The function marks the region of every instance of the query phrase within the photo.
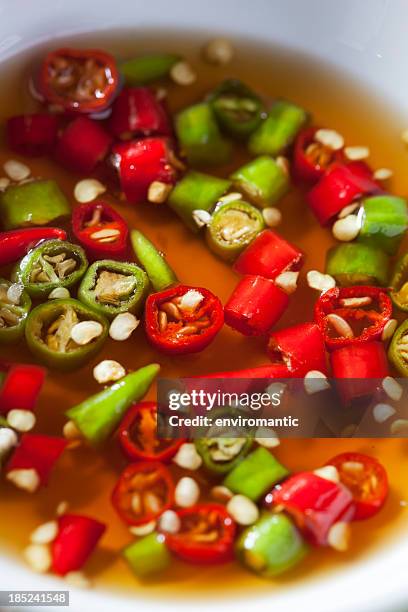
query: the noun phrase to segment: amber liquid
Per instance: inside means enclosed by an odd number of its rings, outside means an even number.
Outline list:
[[[189,589],[202,592],[208,597],[257,589],[258,593],[295,585],[320,572],[334,571],[359,559],[380,553],[380,549],[398,537],[407,537],[407,510],[404,503],[408,498],[408,440],[284,440],[276,451],[278,458],[293,471],[317,468],[339,452],[350,450],[365,452],[378,457],[389,472],[391,492],[384,510],[371,521],[353,525],[352,549],[343,555],[327,550],[314,550],[300,567],[288,575],[275,581],[264,581],[233,563],[222,567],[197,568],[175,561],[173,567],[157,580],[141,583],[132,574],[120,556],[120,549],[133,539],[110,505],[112,487],[126,462],[113,439],[106,450],[98,452],[86,448],[65,453],[47,488],[32,496],[0,481],[0,540],[3,554],[18,555],[27,543],[30,532],[37,525],[53,517],[58,502],[68,500],[72,511],[89,514],[107,523],[109,527],[99,549],[86,568],[96,587],[132,591],[151,597],[165,596],[185,599]],[[201,61],[199,52],[201,37],[162,33],[122,33],[110,36],[89,36],[64,42],[73,45],[105,48],[121,59],[157,49],[178,52],[189,57],[198,74],[197,85],[185,88],[169,86],[169,107],[174,111],[196,101],[225,77],[238,77],[267,97],[283,96],[296,102],[313,112],[314,123],[339,129],[350,145],[370,145],[372,167],[389,167],[396,171],[389,187],[395,193],[402,194],[406,191],[405,166],[408,156],[398,137],[402,124],[375,92],[365,90],[331,68],[283,50],[235,40],[237,52],[234,61],[227,68],[211,67]],[[64,421],[64,411],[100,389],[92,376],[92,367],[103,358],[116,359],[131,370],[153,361],[159,361],[164,377],[188,376],[223,370],[243,368],[267,363],[263,340],[246,338],[225,326],[214,343],[201,354],[169,358],[155,352],[146,342],[142,328],[125,343],[107,342],[102,352],[82,369],[70,374],[50,372],[38,406],[36,431],[59,435]],[[239,280],[229,266],[215,258],[200,238],[191,234],[165,206],[130,206],[108,197],[131,226],[142,230],[165,254],[182,282],[207,287],[225,301]],[[320,228],[306,206],[303,192],[293,189],[279,205],[283,213],[283,222],[278,231],[303,249],[307,257],[300,285],[278,327],[312,319],[316,294],[305,285],[305,270],[323,269],[326,250],[333,244],[330,232]],[[19,58],[2,71],[2,96],[0,100],[0,119],[35,107],[26,90],[27,75],[43,50],[36,49],[32,54]],[[55,177],[74,206],[73,189],[78,177],[66,172],[48,159],[28,160],[34,176]],[[33,359],[22,344],[0,349],[0,358],[28,361]],[[231,165],[218,170],[224,176],[245,160],[240,150]],[[11,156],[3,144],[0,150],[0,166]],[[148,394],[149,399],[155,399],[155,387]]]

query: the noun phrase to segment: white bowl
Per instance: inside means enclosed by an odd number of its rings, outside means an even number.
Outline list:
[[[130,27],[152,29],[201,29],[212,35],[216,33],[247,37],[292,48],[324,59],[379,92],[398,112],[408,108],[408,83],[405,60],[408,56],[408,38],[407,34],[408,4],[405,0],[291,0],[220,0],[216,2],[197,0],[120,0],[116,2],[100,0],[2,0],[0,4],[0,63],[25,49],[47,40],[76,33]],[[131,598],[103,592],[71,590],[71,610],[81,612],[87,609],[133,611],[137,607],[147,607],[154,612],[169,612],[182,609],[207,610],[209,606],[222,608],[224,612],[243,612],[249,609],[272,609],[282,612],[297,610],[320,612],[394,612],[408,609],[408,582],[406,573],[408,554],[408,538],[406,534],[385,546],[378,554],[344,566],[335,572],[258,597],[252,591],[250,600],[238,593],[237,598],[220,601],[192,601],[189,594],[181,602],[141,600],[134,594]],[[51,577],[34,575],[19,563],[0,553],[0,589],[62,589],[64,584]]]

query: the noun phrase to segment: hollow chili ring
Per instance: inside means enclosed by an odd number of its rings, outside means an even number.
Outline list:
[[[119,86],[120,78],[115,59],[109,54],[99,50],[88,49],[84,50],[68,48],[62,48],[51,52],[46,55],[41,65],[39,77],[39,88],[40,92],[47,102],[62,107],[63,110],[80,113],[92,113],[101,111],[111,104]],[[91,60],[105,69],[106,84],[102,91],[100,91],[98,96],[94,95],[88,102],[85,97],[77,99],[74,94],[68,97],[63,89],[65,95],[57,90],[53,85],[52,80],[52,75],[55,74],[58,61],[73,62],[76,64],[85,63]]]
[[[122,520],[129,525],[141,525],[156,519],[161,514],[172,507],[174,503],[174,492],[175,488],[172,476],[169,470],[159,462],[148,461],[129,464],[123,471],[112,493],[112,504]],[[132,508],[131,498],[137,491],[132,492],[131,488],[133,480],[139,476],[153,474],[156,472],[163,486],[164,499],[160,507],[157,511],[143,512],[138,517]]]
[[[75,237],[85,250],[89,258],[93,261],[99,259],[120,259],[125,258],[127,253],[128,227],[125,221],[122,217],[115,209],[104,202],[100,200],[85,204],[76,207],[72,214],[72,229]]]
[[[342,150],[335,151],[319,143],[315,138],[315,134],[320,128],[315,126],[306,128],[299,133],[295,141],[293,159],[293,173],[296,179],[311,184],[317,182],[334,163],[341,163],[345,160]],[[309,147],[314,144],[316,145],[315,151],[310,151]]]
[[[234,555],[234,544],[236,529],[236,525],[223,505],[208,503],[210,504],[201,504],[185,509],[179,510],[177,514],[181,521],[181,529],[177,534],[165,534],[167,547],[177,556],[186,562],[198,564],[210,564],[227,562],[232,560]],[[218,538],[214,541],[193,540],[195,538],[189,536],[188,526],[191,526],[191,532],[194,536],[194,520],[200,518],[208,524],[212,519],[213,516],[214,522],[214,530],[218,530]]]
[[[316,303],[315,310],[315,319],[320,328],[325,340],[326,345],[328,349],[332,350],[350,345],[356,345],[378,339],[380,338],[386,324],[390,319],[392,315],[392,302],[385,290],[377,287],[369,286],[354,286],[341,288],[335,287],[323,293]],[[357,322],[367,318],[373,324],[363,328],[362,332],[357,336],[351,338],[345,337],[330,337],[330,324],[327,318],[329,314],[334,314],[346,320],[351,320]],[[367,297],[377,302],[379,307],[379,312],[372,310],[363,310],[362,308],[344,307],[338,302],[341,300],[353,299]]]
[[[151,450],[146,450],[145,439],[145,430],[141,429],[134,434],[134,430],[137,426],[139,418],[141,418],[143,411],[150,412],[156,422],[157,416],[157,406],[155,402],[146,402],[135,403],[127,412],[119,427],[118,434],[118,439],[122,449],[128,458],[132,460],[157,461],[169,461],[176,453],[179,447],[186,441],[182,439],[176,440],[172,439],[160,441],[168,444],[163,449],[163,445],[158,452],[155,452],[154,445],[154,441],[157,440],[156,429],[156,425],[154,425],[155,432],[148,432],[154,435],[152,437],[153,444]]]
[[[373,457],[361,453],[353,452],[345,452],[334,457],[326,464],[336,467],[340,477],[340,481],[352,492],[355,509],[353,520],[365,520],[377,514],[383,506],[386,500],[389,490],[387,472],[381,463]]]
[[[211,292],[204,288],[179,285],[151,295],[147,299],[145,309],[145,330],[150,343],[160,351],[170,355],[177,355],[198,352],[204,349],[210,344],[222,327],[224,320],[223,308],[219,299]],[[198,292],[204,297],[195,309],[183,310],[180,320],[167,323],[165,328],[160,327],[160,309],[163,305],[183,296],[190,291]]]

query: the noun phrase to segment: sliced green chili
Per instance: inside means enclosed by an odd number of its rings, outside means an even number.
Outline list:
[[[408,318],[398,327],[393,336],[389,349],[388,355],[390,360],[399,373],[404,377],[408,377]]]
[[[391,277],[390,283],[391,291],[390,296],[393,302],[399,309],[408,312],[408,253],[405,253],[397,262],[394,267]]]
[[[395,255],[405,234],[408,227],[408,221],[407,202],[402,198],[389,195],[380,195],[363,200],[362,219],[362,224],[359,236],[358,241],[383,250],[390,255]]]
[[[289,517],[282,513],[274,514],[265,512],[255,524],[245,529],[238,539],[236,546],[237,557],[243,565],[255,573],[264,577],[274,577],[296,566],[307,554],[308,548],[301,535]]]
[[[157,533],[151,533],[128,546],[121,552],[128,563],[134,574],[139,577],[143,577],[160,572],[167,568],[171,562],[171,555],[165,543],[165,536]]]
[[[208,103],[201,103],[186,108],[177,115],[175,127],[180,147],[182,151],[186,156],[190,164],[194,166],[211,165],[221,165],[229,160],[231,150],[230,143],[223,138],[218,127],[213,111]]]
[[[0,219],[4,230],[24,227],[45,225],[69,215],[71,211],[68,201],[54,180],[39,180],[19,185],[13,185],[7,188],[0,196]]]
[[[16,342],[23,336],[26,319],[31,307],[31,299],[25,290],[22,291],[17,302],[16,300],[10,300],[8,293],[9,288],[15,284],[10,281],[0,278],[0,344],[5,343],[12,343]]]
[[[259,447],[239,463],[227,476],[224,481],[225,486],[235,493],[244,495],[255,501],[256,501],[275,484],[287,476],[289,472],[272,454],[263,447]]]
[[[121,313],[126,312],[139,313],[148,294],[149,281],[146,273],[136,264],[120,262],[115,260],[101,260],[93,263],[88,269],[82,280],[78,293],[78,297],[82,302],[110,319]]]
[[[208,98],[217,120],[223,130],[232,136],[239,138],[247,138],[260,124],[265,113],[265,108],[260,98],[249,88],[239,80],[230,79],[223,82],[210,94]]]
[[[165,77],[168,75],[173,65],[181,59],[179,55],[167,53],[156,53],[137,57],[129,60],[121,64],[120,69],[125,79],[127,85],[132,86],[146,84]]]
[[[81,403],[65,412],[69,419],[73,420],[77,427],[85,438],[93,445],[97,445],[105,441],[115,430],[130,406],[143,398],[161,368],[158,364],[151,364],[127,375],[122,379],[111,386],[88,398]]]
[[[264,227],[264,221],[261,212],[253,206],[241,200],[237,200],[224,204],[218,207],[212,216],[206,230],[206,239],[209,246],[212,251],[221,258],[227,261],[234,261],[239,254],[257,235]]]
[[[379,249],[360,243],[351,243],[340,245],[332,248],[328,251],[326,259],[326,272],[335,278],[340,286],[369,285],[377,284],[381,286],[386,286],[388,278],[389,259],[387,255]]]
[[[176,283],[178,280],[176,275],[165,259],[163,254],[159,252],[152,242],[141,232],[137,230],[131,230],[131,242],[137,259],[146,272],[154,291],[159,292]]]
[[[251,154],[258,155],[266,154],[275,156],[283,152],[294,140],[301,127],[306,123],[308,116],[307,112],[299,106],[284,100],[278,100],[273,105],[266,118],[252,135],[249,142],[249,147]]]
[[[99,351],[107,338],[109,326],[106,318],[75,299],[59,299],[46,302],[35,307],[28,316],[25,328],[25,335],[28,348],[38,359],[50,367],[62,370],[70,370],[80,367]],[[100,334],[85,345],[79,345],[71,337],[71,333],[74,326],[83,321],[93,321],[100,324]]]
[[[203,210],[210,213],[219,199],[229,188],[231,184],[230,181],[196,171],[190,171],[176,184],[169,197],[168,204],[175,212],[193,232],[198,232],[200,228],[194,220],[193,213],[196,210]]]
[[[22,283],[30,296],[36,298],[44,298],[54,289],[58,287],[70,288],[79,282],[87,268],[88,264],[84,250],[78,245],[59,240],[49,240],[40,244],[26,255],[15,268],[13,278],[18,282]]]
[[[195,445],[198,452],[202,458],[205,467],[211,472],[217,474],[224,474],[232,470],[248,453],[252,445],[252,439],[240,438],[233,438],[222,437],[218,438],[201,438],[195,440]]]
[[[261,156],[246,164],[234,172],[230,177],[236,187],[244,192],[248,197],[251,200],[261,207],[267,207],[279,200],[289,190],[289,177],[288,172],[284,166],[269,156]]]

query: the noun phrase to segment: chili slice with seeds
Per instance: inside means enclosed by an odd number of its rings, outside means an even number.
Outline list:
[[[83,50],[68,48],[61,48],[46,55],[41,66],[39,78],[39,86],[40,92],[48,103],[59,106],[65,111],[84,113],[94,113],[104,110],[112,101],[119,85],[119,75],[115,60],[111,55],[99,50],[88,49]]]
[[[224,321],[224,316],[221,302],[215,295],[205,288],[179,285],[151,295],[146,300],[145,313],[145,330],[148,338],[152,345],[162,352],[172,355],[199,352],[208,346],[220,330]]]
[[[310,127],[301,131],[297,136],[294,147],[293,168],[293,173],[296,179],[309,183],[316,183],[334,163],[343,161],[344,157],[342,151],[336,151],[315,140],[315,134],[321,128],[315,127]]]
[[[385,469],[378,460],[370,456],[364,454],[353,452],[347,452],[336,456],[329,461],[327,465],[335,466],[338,471],[341,481],[352,493],[356,510],[353,520],[362,520],[370,518],[378,512],[384,504],[389,490],[387,474]]]
[[[202,564],[211,564],[227,562],[233,560],[233,552],[236,526],[233,520],[227,512],[224,506],[216,504],[201,504],[177,512],[178,516],[181,521],[181,528],[177,534],[166,534],[166,543],[171,552],[183,560],[191,563]]]
[[[120,444],[125,454],[132,460],[157,461],[168,461],[175,455],[179,447],[184,443],[183,439],[178,440],[170,439],[159,439],[157,436],[157,406],[155,402],[140,402],[132,406],[127,412],[119,427],[118,435]]]
[[[126,223],[119,213],[113,208],[102,201],[96,201],[91,203],[82,205],[75,208],[72,215],[72,227],[75,238],[82,245],[90,259],[94,261],[101,259],[125,259],[127,254],[128,227]]]
[[[127,466],[121,474],[112,494],[112,504],[123,521],[130,525],[140,525],[154,520],[167,509],[171,508],[174,502],[174,484],[172,476],[168,469],[159,462],[148,461],[148,462],[133,463]]]
[[[327,348],[331,350],[349,345],[356,345],[373,340],[379,339],[386,324],[392,316],[392,303],[386,292],[380,288],[369,286],[355,286],[353,287],[333,288],[323,293],[318,300],[315,307],[315,319],[323,334]],[[342,328],[335,329],[336,321],[342,324],[341,320],[352,330],[350,335],[342,335],[338,331]],[[340,318],[335,319],[333,315]]]

